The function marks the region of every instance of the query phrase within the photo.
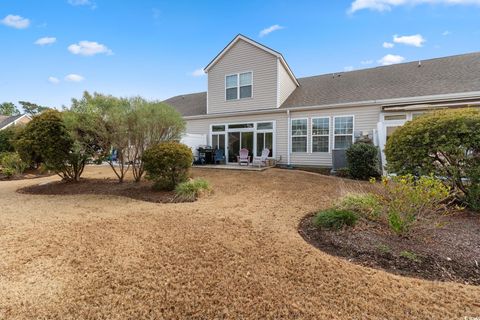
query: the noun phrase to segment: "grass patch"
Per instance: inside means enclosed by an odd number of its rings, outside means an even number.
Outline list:
[[[178,184],[175,189],[175,193],[174,202],[192,202],[196,200],[200,195],[212,192],[211,189],[210,183],[206,180],[202,178],[198,178],[193,180],[192,180]]]
[[[342,198],[338,206],[340,208],[348,211],[352,211],[369,220],[375,221],[379,219],[382,213],[382,205],[378,198],[379,197],[372,193],[366,193],[364,194],[349,194]]]
[[[331,209],[324,210],[317,213],[313,219],[313,223],[318,227],[330,230],[338,230],[346,226],[354,226],[358,218],[356,214],[351,211],[346,210],[342,209],[331,208]]]
[[[412,252],[408,251],[401,251],[399,255],[402,257],[412,261],[419,262],[421,262],[421,260],[418,256],[418,255]]]

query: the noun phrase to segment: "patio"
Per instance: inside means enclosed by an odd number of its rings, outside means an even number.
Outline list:
[[[195,168],[210,169],[232,170],[256,171],[263,171],[276,166],[261,166],[249,164],[248,166],[246,165],[241,165],[234,163],[232,164],[214,164],[196,165],[192,166]]]

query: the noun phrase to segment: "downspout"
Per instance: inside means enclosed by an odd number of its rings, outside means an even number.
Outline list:
[[[287,166],[290,167],[291,167],[291,118],[290,111],[291,110],[287,109],[287,130],[288,134],[287,141]]]

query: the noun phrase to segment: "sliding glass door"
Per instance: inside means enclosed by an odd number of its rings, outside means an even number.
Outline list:
[[[245,148],[245,149],[249,150],[249,154],[251,158],[253,157],[254,139],[254,132],[228,132],[228,162],[237,162],[237,157],[241,149]]]

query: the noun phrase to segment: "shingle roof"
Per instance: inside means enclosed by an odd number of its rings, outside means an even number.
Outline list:
[[[332,104],[387,99],[480,91],[480,52],[426,60],[421,61],[420,67],[418,61],[347,72],[342,72],[302,78],[297,79],[300,84],[281,106],[281,108],[292,108],[306,106],[318,106]],[[184,116],[202,115],[206,114],[206,92],[176,96],[165,101],[173,106]]]
[[[206,92],[202,92],[198,93],[195,93],[175,96],[164,101],[163,102],[167,103],[173,107],[184,116],[202,115],[206,114],[207,94]]]
[[[21,115],[10,116],[6,116],[0,115],[0,129],[1,129],[23,116],[23,114],[19,114]]]

